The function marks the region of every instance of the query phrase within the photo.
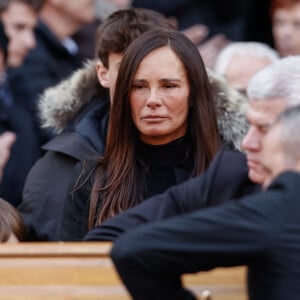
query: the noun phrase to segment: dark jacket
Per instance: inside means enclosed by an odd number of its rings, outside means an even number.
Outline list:
[[[55,85],[67,77],[81,66],[81,60],[79,56],[70,53],[44,23],[40,21],[36,29],[36,46],[29,54],[21,67],[9,70],[9,76],[12,88],[14,99],[27,109],[35,118],[35,124],[36,130],[39,134],[40,138],[40,145],[49,140],[52,135],[48,132],[40,130],[39,121],[37,117],[37,102],[39,97],[43,92],[47,88]]]
[[[14,206],[16,206],[21,202],[22,196],[22,192],[26,177],[30,169],[39,157],[40,153],[37,136],[34,133],[34,129],[33,120],[28,112],[22,107],[13,101],[13,100],[9,95],[9,90],[4,91],[1,86],[0,99],[0,134],[6,131],[11,131],[16,134],[17,138],[11,149],[10,157],[5,167],[3,177],[0,186],[0,196],[9,202]],[[10,98],[9,104],[5,104],[4,100],[1,96]]]
[[[87,65],[85,69],[78,71],[72,76],[73,81],[66,80],[54,89],[47,89],[41,101],[40,108],[49,118],[43,120],[43,124],[59,134],[42,147],[47,152],[33,167],[27,177],[23,193],[23,200],[19,208],[26,227],[26,240],[48,240],[53,241],[58,239],[57,230],[63,207],[63,199],[67,197],[70,183],[73,177],[73,171],[75,164],[103,153],[105,146],[108,119],[109,103],[106,93],[99,85],[94,76],[90,77],[92,72],[91,66]],[[89,85],[82,87],[82,82]]]
[[[124,233],[142,224],[168,218],[190,212],[207,207],[218,205],[226,202],[232,199],[236,199],[256,191],[260,188],[248,179],[248,170],[244,154],[238,152],[226,151],[221,151],[216,156],[210,165],[207,171],[202,175],[187,181],[180,185],[171,188],[163,194],[153,197],[143,203],[128,210],[103,223],[99,226],[88,232],[84,239],[87,240],[101,240],[112,241]]]
[[[122,279],[134,299],[194,299],[184,292],[180,278],[181,274],[209,270],[216,267],[227,267],[241,265],[248,265],[248,291],[250,300],[279,300],[298,299],[300,292],[300,217],[300,173],[288,172],[281,175],[273,182],[268,190],[241,198],[240,200],[216,207],[197,211],[163,221],[144,225],[130,231],[119,238],[115,243],[111,255]]]

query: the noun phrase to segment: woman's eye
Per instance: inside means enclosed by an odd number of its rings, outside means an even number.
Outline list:
[[[171,84],[165,84],[164,87],[167,88],[172,88],[176,87],[176,85],[174,84],[169,83]]]
[[[132,87],[132,89],[140,89],[144,88],[144,85],[138,84],[134,84]]]

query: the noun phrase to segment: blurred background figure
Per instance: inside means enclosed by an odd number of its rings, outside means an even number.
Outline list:
[[[266,44],[258,42],[233,42],[224,48],[220,53],[217,58],[214,70],[218,73],[224,76],[230,85],[237,90],[242,93],[246,95],[246,91],[249,81],[253,75],[265,67],[269,64],[279,59],[277,52],[272,48]]]
[[[271,4],[272,28],[273,35],[274,41],[274,45],[282,58],[289,55],[300,55],[300,0],[273,0]]]
[[[8,37],[11,38],[8,47],[7,65],[11,67],[20,67],[22,64],[29,51],[36,46],[36,42],[33,30],[36,25],[37,21],[37,14],[43,2],[42,0],[31,1],[29,0],[23,0],[19,1],[15,0],[9,0],[5,1],[1,1],[0,5],[0,9],[1,19],[5,27],[5,31]]]
[[[0,16],[3,21],[4,25],[0,21],[0,133],[6,140],[6,155],[10,146],[10,156],[3,171],[2,180],[0,184],[0,196],[13,205],[17,206],[21,200],[22,191],[25,179],[29,170],[40,155],[40,151],[36,134],[35,136],[33,120],[30,114],[21,106],[16,102],[12,95],[9,79],[6,72],[8,66],[12,66],[16,67],[21,65],[28,52],[36,43],[34,33],[34,28],[37,22],[38,14],[40,8],[44,0],[9,0],[0,2]],[[3,163],[9,157],[4,156]],[[6,133],[11,131],[8,138]]]
[[[84,25],[94,21],[95,0],[45,0],[44,4],[40,12],[40,19],[35,32],[37,41],[36,47],[30,52],[22,67],[11,69],[9,73],[13,94],[16,100],[28,111],[34,116],[36,130],[39,135],[40,146],[51,137],[50,133],[40,130],[39,121],[36,114],[36,103],[38,96],[42,93],[44,89],[61,81],[82,65],[82,59],[78,54],[78,46],[71,37]]]

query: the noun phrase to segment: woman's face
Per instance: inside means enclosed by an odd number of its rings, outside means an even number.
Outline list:
[[[169,47],[165,46],[157,49],[148,54],[141,62],[134,77],[133,83],[130,94],[131,115],[134,123],[140,134],[140,139],[146,143],[154,145],[159,145],[167,143],[185,135],[187,128],[187,123],[189,108],[189,93],[190,89],[188,80],[184,66],[180,60],[176,55]]]

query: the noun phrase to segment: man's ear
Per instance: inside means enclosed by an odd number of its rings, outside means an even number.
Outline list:
[[[96,69],[98,80],[103,87],[105,88],[109,88],[110,86],[109,74],[108,70],[103,64],[101,61],[98,61],[96,65]]]

